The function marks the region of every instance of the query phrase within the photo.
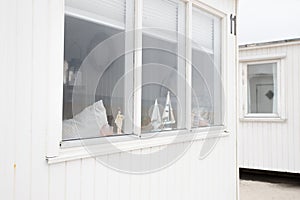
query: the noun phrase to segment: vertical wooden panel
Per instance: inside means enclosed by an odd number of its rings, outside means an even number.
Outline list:
[[[74,160],[76,161],[71,161],[66,163],[66,177],[65,175],[66,181],[65,179],[66,183],[65,200],[80,200],[81,194],[81,172],[81,160]]]
[[[0,108],[2,117],[0,121],[1,130],[0,133],[1,138],[0,143],[0,167],[1,165],[0,175],[1,179],[0,184],[0,199],[4,199],[11,200],[14,198],[14,176],[15,168],[14,170],[15,156],[15,116],[16,112],[15,101],[15,81],[16,61],[15,57],[16,57],[15,51],[17,47],[16,46],[16,0],[7,1],[1,2],[0,11],[0,33],[2,38],[0,48],[1,71],[0,76],[0,90],[3,96],[0,100]]]
[[[174,160],[174,164],[168,167],[168,179],[167,192],[167,199],[175,199],[177,198],[174,192],[174,190],[176,182],[176,165],[177,161]],[[176,150],[177,146],[173,144],[168,146],[168,158],[172,157],[175,154],[172,152],[176,152]]]
[[[292,169],[293,165],[293,127],[294,123],[293,119],[294,115],[294,111],[288,113],[289,123],[287,133],[287,145],[286,147],[288,152],[287,156],[288,160],[287,165],[287,169]],[[293,66],[293,59],[287,59],[286,65],[288,66],[290,75],[287,82],[288,86],[288,92],[291,98],[288,98],[288,102],[287,103],[292,107],[290,108],[294,108],[294,99],[292,95],[294,94],[294,72],[295,68]],[[292,57],[290,58],[293,58],[293,49],[294,48],[290,47],[288,49],[288,55]]]
[[[15,198],[20,199],[29,200],[31,197],[30,191],[31,191],[31,131],[31,125],[32,115],[31,111],[32,107],[32,44],[33,40],[32,35],[32,0],[25,0],[23,1],[17,1],[17,24],[16,22],[17,29],[17,33],[16,37],[17,47],[15,50],[15,57],[10,59],[16,59],[16,73],[15,71],[16,83],[15,87],[16,95],[15,107],[16,109],[16,115],[14,124],[16,131],[16,158],[15,191]]]
[[[167,199],[167,189],[168,185],[167,174],[167,169],[162,165],[160,170],[157,173],[159,177],[159,181],[157,183],[158,186],[157,191],[158,195],[160,200]],[[168,147],[165,145],[162,146],[160,146],[158,151],[160,151],[159,158],[158,156],[157,161],[160,163],[164,163],[166,156],[167,156],[166,151],[163,150]],[[184,193],[183,190],[182,193]]]
[[[189,169],[190,169],[190,161],[192,157],[192,156],[190,153],[190,149],[187,149],[182,158],[180,161],[181,165],[182,173],[180,173],[180,178],[182,182],[181,186],[182,194],[183,194],[182,198],[190,199],[192,198],[190,195],[190,190],[189,188],[191,187],[190,183],[190,179],[191,173]],[[186,142],[181,144],[182,147],[181,148],[183,149],[189,145],[188,142]],[[165,158],[160,158],[163,159]],[[164,197],[163,199],[165,199]]]
[[[95,187],[95,164],[96,166],[95,162],[96,162],[94,158],[90,158],[88,159],[84,159],[82,160],[81,173],[80,186],[81,190],[80,197],[81,200],[93,200],[95,192],[94,193]]]
[[[49,183],[48,188],[49,192],[48,197],[49,200],[65,200],[66,194],[66,164],[64,163],[61,163],[57,164],[49,166],[49,173],[48,171],[49,177],[48,176]]]
[[[293,121],[292,130],[293,128],[292,135],[292,144],[291,142],[292,149],[292,153],[291,158],[293,162],[291,168],[295,171],[297,167],[296,168],[296,163],[300,156],[300,150],[297,154],[297,151],[294,150],[298,149],[295,147],[300,143],[295,139],[300,137],[295,136],[300,134],[299,123],[299,110],[300,112],[299,105],[299,92],[298,88],[299,86],[298,82],[299,78],[298,74],[299,70],[299,65],[297,65],[297,61],[299,58],[299,47],[297,46],[292,46],[292,59],[293,57],[292,65],[294,70],[293,71],[293,106],[294,110],[293,115]],[[297,121],[298,118],[298,123]],[[297,130],[299,131],[294,131]]]
[[[32,55],[33,59],[32,72],[32,120],[31,124],[32,128],[31,147],[32,160],[31,167],[31,200],[38,200],[42,197],[48,196],[48,165],[45,158],[46,156],[45,146],[46,136],[46,131],[47,91],[44,89],[47,88],[47,75],[46,71],[48,66],[46,61],[48,52],[48,6],[48,0],[41,0],[37,1],[33,1],[33,47]]]
[[[107,172],[108,174],[108,200],[118,200],[123,198],[120,198],[120,193],[119,193],[121,185],[120,184],[120,179],[119,172],[117,171],[113,168],[109,168]],[[111,164],[118,163],[119,158],[119,154],[113,154],[108,156],[108,163],[113,163]],[[115,167],[114,165],[111,167]]]
[[[135,200],[137,200],[142,199],[141,192],[141,187],[142,187],[141,183],[141,179],[140,175],[136,174],[130,174],[129,179],[130,177],[130,188],[128,188],[130,191],[130,199]],[[134,156],[133,154],[140,154],[141,152],[141,150],[133,150],[135,151],[131,151],[130,153],[133,159]],[[135,164],[136,162],[131,162],[131,165]],[[137,163],[139,165],[141,165],[141,163]],[[132,158],[131,160],[134,161]]]
[[[141,182],[141,186],[140,191],[141,195],[141,199],[146,200],[150,200],[150,188],[149,190],[150,184],[150,176],[149,172],[145,171],[145,174],[142,175]],[[141,150],[141,154],[144,154],[147,159],[146,159],[144,163],[141,163],[141,165],[142,169],[146,169],[150,164],[150,159],[148,155],[150,154],[150,150],[148,147],[147,149],[143,149]]]
[[[160,184],[161,178],[158,173],[159,172],[155,172],[150,174],[150,186],[151,200],[156,199],[160,199],[160,193],[159,195],[160,188]],[[150,162],[151,169],[155,169],[155,166],[158,166],[154,163],[158,163],[160,160],[160,158],[159,157],[153,158],[155,157],[151,157]],[[159,147],[152,147],[150,151],[153,152],[158,151],[159,149]]]
[[[130,199],[130,192],[131,192],[128,188],[130,184],[130,174],[126,171],[119,174],[120,178],[119,179],[119,186],[120,184],[119,193],[120,199]],[[119,157],[120,161],[124,163],[124,165],[125,165],[129,164],[130,160],[128,159],[129,155],[128,156],[127,152],[123,152],[119,154]],[[144,185],[141,186],[144,187]]]
[[[97,158],[96,162],[95,177],[95,200],[106,199],[104,200],[108,199],[108,178],[109,180],[108,173],[108,168],[101,163],[100,161],[102,160],[107,163],[107,160],[106,162],[108,156],[102,156],[101,158]]]

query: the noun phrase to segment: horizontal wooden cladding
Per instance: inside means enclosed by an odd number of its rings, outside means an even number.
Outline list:
[[[300,124],[299,126],[300,108],[299,100],[300,96],[300,80],[299,82],[300,72],[299,68],[300,64],[300,44],[287,43],[281,45],[251,48],[245,48],[240,51],[240,58],[263,57],[267,57],[270,55],[287,55],[282,58],[283,68],[286,77],[284,90],[285,94],[285,98],[286,116],[285,120],[279,121],[267,120],[239,120],[239,152],[240,167],[244,168],[268,170],[285,172],[300,173]]]

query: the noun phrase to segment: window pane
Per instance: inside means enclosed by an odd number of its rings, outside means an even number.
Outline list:
[[[166,0],[144,0],[143,16],[143,45],[142,62],[143,66],[142,71],[142,123],[142,131],[145,132],[171,130],[185,128],[185,63],[184,59],[185,47],[184,33],[185,27],[184,23],[185,15],[185,3]]]
[[[127,115],[125,107],[125,93],[128,81],[133,81],[124,79],[126,67],[125,62],[128,66],[128,56],[124,55],[125,51],[125,24],[119,24],[119,26],[108,21],[98,20],[98,18],[90,19],[77,14],[65,15],[65,41],[64,64],[64,88],[63,111],[63,140],[82,138],[90,138],[111,135],[124,134],[124,124],[126,120],[125,116]],[[125,1],[122,1],[123,8],[125,11]],[[74,3],[84,2],[82,1],[68,1]],[[104,13],[98,13],[101,19],[106,19],[99,14]],[[92,10],[81,10],[84,13]],[[123,12],[123,21],[125,21],[125,16]],[[73,4],[77,6],[80,4]]]
[[[69,11],[91,19],[99,21],[103,24],[109,24],[114,26],[123,27],[125,26],[125,20],[126,8],[125,10],[126,5],[126,1],[122,0],[66,0],[66,8],[67,12]]]
[[[206,13],[199,9],[195,8],[193,9],[192,40],[192,112],[192,127],[198,127],[220,125],[223,123],[222,104],[222,93],[221,70],[221,19]]]
[[[269,64],[264,64],[248,65],[247,71],[248,77],[248,113],[277,113],[277,63],[267,63]]]

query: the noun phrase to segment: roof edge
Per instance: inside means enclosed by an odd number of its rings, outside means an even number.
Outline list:
[[[273,41],[266,42],[254,43],[239,45],[239,48],[257,47],[264,46],[272,45],[277,44],[281,44],[295,42],[300,42],[300,38],[295,38],[293,39],[288,39]]]

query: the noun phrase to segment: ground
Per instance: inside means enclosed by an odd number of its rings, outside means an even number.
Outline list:
[[[251,181],[241,180],[240,183],[240,200],[300,200],[300,186],[287,184],[271,183],[262,182],[256,181]]]
[[[272,177],[273,178],[266,177],[262,178],[261,176],[257,177],[254,174],[251,178],[247,177],[246,180],[240,180],[240,200],[300,200],[300,185],[298,181],[299,179],[280,178]]]

